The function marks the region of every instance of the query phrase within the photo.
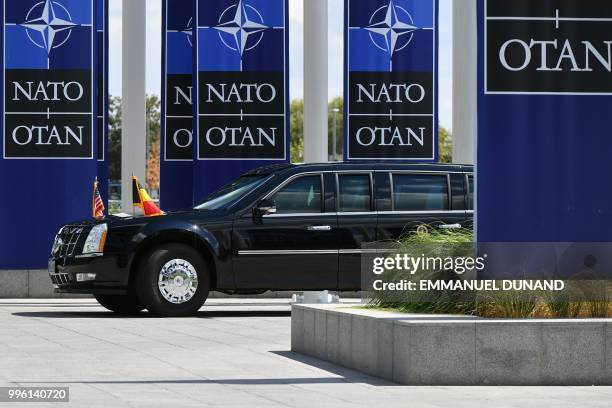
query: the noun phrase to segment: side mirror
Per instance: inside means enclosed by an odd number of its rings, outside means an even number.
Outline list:
[[[257,218],[259,218],[263,216],[268,214],[272,214],[276,213],[277,210],[274,201],[265,199],[260,202],[253,210],[253,215]]]

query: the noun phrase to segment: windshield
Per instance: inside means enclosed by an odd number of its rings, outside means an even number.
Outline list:
[[[267,176],[268,175],[254,175],[252,176],[242,176],[219,189],[210,195],[202,202],[195,207],[196,210],[207,210],[224,209],[235,203],[262,183]]]

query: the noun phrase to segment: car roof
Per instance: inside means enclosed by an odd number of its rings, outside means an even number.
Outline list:
[[[432,171],[473,172],[473,165],[437,163],[408,163],[386,162],[360,162],[356,161],[354,162],[303,163],[284,163],[265,166],[254,169],[245,174],[249,175],[253,175],[277,173],[290,170],[299,171],[332,171],[355,170],[407,170]]]

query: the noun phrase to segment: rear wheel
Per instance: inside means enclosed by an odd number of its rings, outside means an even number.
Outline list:
[[[166,317],[176,317],[193,315],[198,311],[208,297],[210,286],[209,270],[203,257],[194,248],[181,244],[165,244],[153,250],[147,258],[140,265],[136,279],[136,291],[139,301],[153,314]]]
[[[140,302],[136,296],[126,295],[94,295],[99,304],[105,308],[116,313],[123,314],[130,314],[137,313],[141,311],[145,308]]]

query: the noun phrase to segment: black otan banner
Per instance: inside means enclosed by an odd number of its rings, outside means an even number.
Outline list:
[[[161,100],[162,110],[162,138],[160,169],[160,203],[162,208],[169,210],[189,207],[193,205],[193,168],[194,144],[193,131],[193,106],[192,102],[193,86],[193,28],[195,24],[194,13],[194,0],[163,0],[163,53],[162,96]]]
[[[345,147],[344,155],[346,160],[404,160],[437,161],[437,53],[438,43],[437,20],[438,0],[345,0]]]
[[[195,89],[197,119],[194,126],[195,132],[194,196],[196,200],[201,199],[217,188],[254,167],[288,161],[289,157],[289,106],[288,83],[289,62],[288,41],[288,0],[196,0],[196,58],[194,62],[197,85]]]
[[[612,195],[607,167],[612,151],[609,117],[612,110],[612,2],[595,0],[516,0],[510,1],[478,0],[478,60],[477,235],[480,242],[515,242],[612,243]],[[599,258],[597,268],[606,268],[604,258]],[[581,258],[594,255],[589,251]]]
[[[89,217],[91,213],[91,192],[93,180],[97,173],[97,94],[98,72],[96,34],[98,22],[96,15],[98,0],[2,0],[2,103],[1,126],[3,131],[2,152],[0,160],[0,228],[0,269],[13,268],[44,268],[53,236],[61,225],[71,220]]]

